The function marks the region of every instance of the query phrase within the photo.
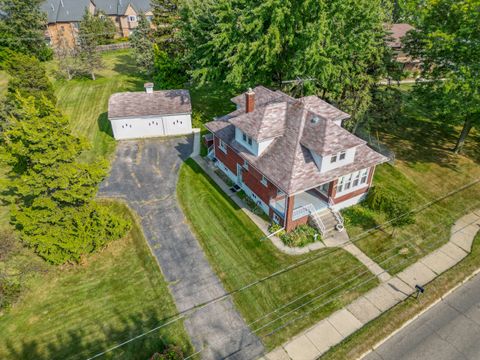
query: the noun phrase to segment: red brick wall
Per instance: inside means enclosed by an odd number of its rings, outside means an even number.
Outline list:
[[[253,166],[249,165],[248,170],[244,169],[242,174],[243,176],[243,181],[262,201],[268,205],[271,198],[276,197],[277,193],[277,188],[271,183],[267,179],[267,187],[261,183],[262,178],[262,174],[256,170]]]
[[[243,165],[243,159],[231,148],[227,146],[227,154],[224,153],[219,147],[219,140],[216,136],[214,139],[215,147],[215,154],[216,158],[224,164],[225,164],[227,168],[235,174],[237,174],[237,164],[239,164]]]
[[[243,181],[246,185],[249,188],[265,203],[269,206],[270,199],[277,196],[277,187],[267,180],[267,187],[261,183],[262,178],[262,174],[249,164],[248,169],[243,168],[242,175]],[[217,159],[223,163],[235,174],[237,173],[237,164],[244,165],[244,161],[233,149],[227,146],[227,155],[219,148],[219,140],[216,136],[214,139],[215,145],[215,152]]]
[[[294,196],[289,196],[287,202],[286,220],[285,229],[287,232],[291,231],[300,225],[307,224],[308,222],[308,216],[303,217],[296,220],[292,220],[293,213],[294,207]]]

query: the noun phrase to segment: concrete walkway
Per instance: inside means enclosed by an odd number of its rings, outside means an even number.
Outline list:
[[[280,347],[264,356],[264,360],[312,360],[317,358],[360,328],[415,292],[415,285],[423,285],[427,284],[440,274],[452,267],[464,258],[471,250],[472,243],[475,236],[480,229],[480,209],[461,217],[453,226],[449,242],[396,275],[383,282],[378,286],[357,299],[346,307],[336,312],[300,334]]]
[[[196,351],[201,351],[199,358],[213,360],[228,358],[246,360],[257,358],[263,351],[263,346],[260,341],[251,331],[228,297],[224,300],[211,303],[203,308],[197,306],[213,301],[226,294],[222,284],[208,262],[200,245],[190,230],[185,217],[177,202],[176,187],[179,170],[184,160],[192,154],[192,150],[198,153],[199,147],[192,144],[192,136],[174,138],[123,141],[118,143],[115,157],[109,177],[101,185],[98,196],[122,198],[139,215],[144,234],[153,254],[156,258],[169,287],[178,310],[187,314],[185,325]]]
[[[383,282],[390,279],[390,275],[382,268],[371,259],[350,241],[347,231],[340,232],[336,231],[331,234],[321,242],[319,241],[308,245],[304,247],[290,247],[285,245],[279,237],[270,234],[268,230],[269,224],[257,215],[253,213],[237,195],[229,190],[229,186],[216,174],[214,165],[199,156],[192,156],[197,163],[218,186],[243,210],[265,235],[265,241],[270,240],[277,249],[286,254],[291,255],[299,255],[325,248],[341,247],[355,257]]]

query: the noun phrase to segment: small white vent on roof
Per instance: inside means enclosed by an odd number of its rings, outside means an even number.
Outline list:
[[[311,123],[316,124],[320,122],[320,118],[318,116],[314,116],[313,118],[312,116]]]

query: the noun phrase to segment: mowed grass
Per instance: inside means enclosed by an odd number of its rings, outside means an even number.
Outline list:
[[[279,252],[248,217],[215,185],[193,160],[188,160],[181,168],[177,191],[177,196],[195,234],[202,245],[210,262],[228,290],[233,291],[288,267],[292,269],[253,286],[235,293],[232,298],[251,329],[255,331],[268,348],[272,348],[284,342],[290,337],[332,313],[377,284],[377,279],[361,264],[346,251],[330,249],[314,253],[317,259],[313,260],[312,255],[290,256]]]
[[[130,217],[135,225],[127,238],[110,243],[106,249],[92,256],[87,257],[83,265],[56,267],[43,265],[47,273],[39,273],[28,281],[28,290],[17,304],[7,313],[0,317],[0,359],[85,359],[166,322],[177,312],[171,298],[166,284],[155,260],[149,250],[138,225],[126,206],[116,203],[115,211]],[[186,354],[191,353],[191,346],[181,320],[133,342],[102,357],[109,359],[146,359],[157,351],[161,351],[165,344],[175,344],[181,346]]]
[[[92,145],[91,151],[86,154],[86,160],[93,160],[96,156],[109,157],[115,149],[115,142],[113,138],[108,118],[108,99],[114,93],[128,91],[142,91],[145,80],[138,72],[130,50],[117,51],[104,53],[102,57],[105,68],[98,73],[95,82],[88,78],[74,79],[70,81],[58,80],[54,82],[59,108],[69,117],[71,126],[74,133],[87,138]],[[53,64],[50,69],[53,71]]]
[[[362,250],[375,260],[380,261],[382,266],[392,273],[398,272],[448,241],[450,237],[450,229],[454,222],[473,208],[480,208],[480,184],[475,184],[462,190],[461,188],[480,179],[480,162],[479,132],[474,130],[467,140],[466,148],[463,155],[456,155],[451,152],[461,128],[449,124],[448,119],[437,121],[432,120],[428,112],[416,101],[408,91],[403,90],[403,102],[402,109],[395,121],[383,122],[377,120],[373,133],[396,154],[395,167],[387,164],[378,167],[374,179],[374,184],[380,184],[391,189],[400,196],[412,198],[412,208],[418,208],[450,193],[451,195],[416,213],[416,223],[395,229],[387,226],[367,234],[364,232],[372,225],[367,222],[360,226],[350,226],[348,229],[350,236]],[[376,224],[381,224],[386,220],[381,216],[376,216]]]

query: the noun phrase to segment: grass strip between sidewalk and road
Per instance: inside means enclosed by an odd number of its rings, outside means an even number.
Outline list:
[[[405,300],[384,313],[376,319],[367,324],[359,330],[337,345],[333,347],[319,359],[325,360],[333,360],[356,359],[363,355],[374,346],[399,328],[410,319],[430,306],[452,289],[466,279],[480,267],[480,233],[477,233],[473,243],[472,250],[468,256],[453,267],[442,274],[425,286],[425,292],[417,299],[410,297]]]

